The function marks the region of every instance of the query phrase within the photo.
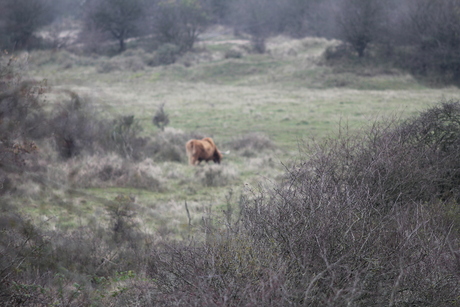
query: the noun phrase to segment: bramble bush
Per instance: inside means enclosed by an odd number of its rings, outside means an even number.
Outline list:
[[[218,223],[219,228],[210,223],[203,224],[207,239],[205,243],[171,244],[154,254],[149,272],[162,295],[156,297],[155,303],[210,305],[230,305],[249,306],[261,304],[265,306],[308,305],[334,306],[421,305],[452,306],[458,304],[460,277],[458,273],[459,234],[460,228],[457,206],[458,169],[460,102],[446,102],[403,123],[388,121],[373,125],[361,135],[344,135],[305,148],[303,161],[289,169],[283,182],[270,189],[253,190],[242,202],[242,218],[237,224]]]

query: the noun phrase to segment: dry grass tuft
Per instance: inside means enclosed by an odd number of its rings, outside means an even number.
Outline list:
[[[146,153],[156,161],[167,161],[180,162],[182,163],[187,161],[185,150],[185,145],[188,140],[192,138],[202,138],[202,135],[194,133],[185,133],[181,130],[170,127],[165,127],[165,131],[160,132],[155,135],[151,141],[150,144],[146,150]]]
[[[302,54],[308,53],[309,56],[320,56],[323,50],[328,47],[333,46],[338,44],[338,42],[334,40],[329,40],[324,38],[310,37],[305,38],[301,39],[294,39],[284,36],[278,36],[272,38],[268,40],[267,45],[267,49],[270,54],[276,57],[280,58],[284,58],[295,57]]]
[[[262,133],[258,132],[250,132],[252,133],[245,134],[235,138],[226,144],[226,147],[239,152],[242,156],[247,157],[253,157],[258,155],[261,151],[275,149],[274,143],[270,140],[268,136]]]
[[[202,167],[197,167],[195,171],[195,177],[199,179],[199,180],[204,186],[211,187],[215,187],[226,186],[230,184],[230,183],[238,178],[238,174],[237,170],[233,167],[220,165],[215,165],[207,164]]]
[[[115,154],[108,154],[106,155],[97,155],[77,157],[49,168],[47,173],[49,181],[56,182],[65,183],[75,188],[86,188],[95,187],[100,188],[115,187],[129,187],[154,191],[160,191],[164,190],[163,181],[163,173],[160,167],[154,164],[153,160],[148,158],[140,162],[135,162],[126,160]]]

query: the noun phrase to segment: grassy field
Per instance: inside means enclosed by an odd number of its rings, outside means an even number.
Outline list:
[[[49,166],[48,179],[59,187],[45,193],[30,186],[23,187],[30,191],[20,200],[24,212],[51,227],[66,229],[108,220],[106,204],[120,194],[133,195],[136,201],[139,224],[147,232],[172,233],[179,238],[188,232],[188,220],[184,205],[186,201],[191,211],[192,225],[198,225],[203,215],[222,212],[229,203],[237,205],[240,194],[256,190],[259,184],[269,184],[279,179],[284,170],[284,166],[296,158],[303,142],[336,134],[340,126],[355,129],[379,119],[391,116],[403,118],[413,115],[442,100],[460,99],[460,90],[454,87],[430,88],[404,72],[384,67],[358,66],[353,69],[334,69],[326,65],[322,57],[322,51],[338,42],[312,38],[297,40],[278,37],[268,41],[268,54],[260,55],[246,53],[248,41],[234,38],[211,35],[207,33],[194,52],[186,55],[173,65],[154,67],[139,64],[150,54],[131,50],[116,58],[81,57],[65,52],[34,52],[29,55],[29,77],[40,80],[45,78],[53,90],[46,95],[46,101],[51,105],[64,97],[58,90],[69,89],[86,98],[101,116],[133,115],[142,122],[144,136],[156,135],[160,132],[152,123],[152,118],[159,105],[163,103],[170,119],[169,130],[175,133],[198,133],[213,137],[220,149],[226,151],[234,140],[254,132],[267,136],[276,147],[253,152],[233,151],[225,157],[221,166],[201,166],[195,169],[182,162],[143,161],[138,164],[139,174],[147,174],[157,179],[162,189],[115,187],[82,188],[74,186],[68,176],[72,169],[83,169],[92,163],[104,163],[107,157],[101,157],[95,162],[86,157]],[[225,58],[225,53],[232,49],[240,51],[242,58]],[[206,182],[207,174],[213,174],[219,181],[210,187]]]

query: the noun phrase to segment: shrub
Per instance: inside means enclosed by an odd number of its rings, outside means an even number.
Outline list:
[[[198,178],[201,183],[205,186],[212,187],[226,186],[237,177],[236,172],[232,169],[228,167],[224,167],[219,165],[205,165],[204,167],[200,167],[196,168],[195,173],[195,178]]]
[[[135,227],[136,228],[137,224],[134,220],[136,213],[135,209],[136,209],[135,201],[134,197],[125,195],[118,195],[115,199],[115,201],[111,202],[106,206],[107,210],[111,217],[113,221],[112,227],[113,233],[113,240],[118,243],[125,241],[129,241],[131,238],[131,233]]]
[[[267,248],[276,246],[279,253],[286,256],[287,275],[294,301],[311,304],[341,305],[351,303],[355,305],[379,305],[396,303],[411,304],[420,300],[425,303],[448,305],[446,298],[458,291],[457,282],[446,282],[450,279],[446,274],[455,263],[449,248],[430,241],[430,236],[440,236],[456,246],[459,242],[449,237],[449,227],[437,227],[452,224],[439,210],[441,202],[456,199],[457,143],[460,139],[457,133],[457,119],[460,115],[459,103],[446,103],[400,125],[394,122],[384,125],[374,125],[363,138],[352,136],[330,141],[318,150],[309,150],[309,158],[291,170],[285,184],[274,191],[270,198],[262,196],[256,199],[254,206],[246,207],[245,222],[255,239],[265,242]],[[436,249],[448,258],[447,262],[438,260],[437,252],[426,252],[422,258],[416,250],[432,251]],[[435,293],[429,290],[431,284],[426,280],[436,280],[444,285]],[[342,295],[334,297],[335,289],[341,289]],[[419,272],[425,272],[425,279]],[[302,229],[302,234],[295,234]],[[446,182],[448,194],[446,199]]]
[[[93,111],[90,101],[81,97],[77,93],[70,91],[63,91],[70,96],[71,99],[56,106],[54,113],[49,121],[49,125],[55,140],[55,145],[62,158],[67,159],[77,155],[84,151],[92,153],[96,150],[96,144],[102,144],[108,133],[108,124],[104,121],[96,117],[97,112]]]
[[[165,43],[167,44],[163,44],[156,50],[153,58],[149,65],[154,66],[167,65],[175,63],[177,59],[180,54],[180,49],[179,47],[175,45],[170,43]]]
[[[232,150],[236,150],[241,152],[243,156],[250,157],[258,155],[261,151],[268,150],[276,148],[274,144],[269,138],[269,137],[262,133],[256,132],[251,132],[235,138],[226,144],[226,148],[231,148]]]
[[[162,171],[159,167],[155,165],[151,159],[147,159],[139,163],[126,165],[127,169],[115,182],[117,186],[124,187],[130,187],[160,192],[164,190],[163,177]]]
[[[328,47],[326,49],[323,54],[325,60],[330,62],[335,60],[339,60],[349,58],[353,55],[353,50],[352,50],[350,45],[346,44],[339,44],[341,45],[336,45]]]
[[[230,58],[238,59],[243,57],[243,53],[241,51],[232,48],[232,49],[227,50],[224,55],[224,58],[227,59],[232,59]]]
[[[154,191],[164,191],[163,175],[161,169],[150,159],[134,162],[126,160],[119,156],[114,154],[108,155],[98,155],[76,157],[63,164],[58,168],[48,169],[48,176],[62,183],[68,182],[73,188],[84,188],[97,187],[101,188],[112,187],[129,187]]]
[[[40,304],[47,302],[51,302],[51,298],[45,290],[45,284],[38,282],[33,282],[37,271],[41,271],[46,264],[45,258],[50,256],[50,243],[36,227],[32,223],[16,213],[13,207],[9,207],[7,212],[2,212],[0,223],[2,230],[2,236],[0,236],[0,247],[2,250],[2,259],[0,262],[0,301],[2,306],[18,306]]]
[[[144,284],[133,292],[129,291],[137,279],[135,272],[145,265],[147,252],[144,245],[145,237],[139,232],[133,215],[135,204],[132,198],[124,195],[120,195],[106,205],[110,218],[108,222],[111,227],[106,227],[106,221],[99,220],[92,225],[82,226],[73,231],[41,231],[30,222],[14,212],[14,207],[5,208],[5,203],[2,203],[0,223],[2,234],[0,238],[0,246],[3,252],[0,264],[0,306],[26,306],[49,305],[86,306],[97,303],[111,305],[116,302],[120,303],[138,293],[148,292],[144,288],[151,289]]]
[[[162,131],[164,131],[164,129],[169,123],[169,116],[164,110],[164,103],[158,107],[158,108],[152,120],[154,125],[158,127]]]
[[[109,73],[115,71],[130,71],[134,72],[138,71],[143,70],[145,66],[144,59],[139,56],[126,56],[122,55],[109,59],[103,60],[97,65],[96,69],[98,73]]]
[[[459,8],[459,2],[448,0],[442,0],[435,4],[431,1],[423,0],[410,3],[408,12],[405,17],[408,20],[405,26],[408,31],[401,31],[397,34],[403,37],[399,39],[404,40],[403,46],[407,46],[407,40],[411,43],[409,48],[402,48],[403,57],[402,66],[419,75],[423,75],[434,81],[437,79],[443,83],[453,82],[458,83],[460,80],[460,60],[457,50],[460,43],[460,38],[456,34],[460,28],[460,24],[456,12]]]
[[[193,133],[192,134],[184,133],[183,131],[167,127],[164,131],[157,134],[154,137],[149,143],[146,148],[145,153],[147,156],[152,157],[156,161],[166,161],[183,162],[187,161],[185,150],[185,145],[188,140],[192,138],[202,138],[203,136]]]
[[[457,254],[460,247],[457,233],[460,228],[456,214],[446,213],[457,200],[458,144],[460,137],[457,132],[460,115],[460,103],[449,101],[403,123],[391,121],[373,125],[364,135],[342,135],[306,149],[304,160],[289,169],[283,182],[269,189],[252,190],[241,202],[242,212],[241,220],[232,223],[209,219],[202,219],[207,241],[201,244],[168,245],[163,249],[154,252],[149,270],[163,296],[156,297],[158,303],[167,301],[201,305],[217,304],[246,306],[251,305],[279,306],[292,305],[335,306],[427,305],[448,306],[456,304],[460,281],[458,274],[453,274],[458,264]]]
[[[142,158],[142,148],[146,145],[146,140],[137,136],[142,131],[142,127],[139,122],[139,121],[135,119],[134,115],[128,115],[126,116],[121,116],[113,120],[109,131],[110,135],[110,142],[106,145],[108,145],[108,149],[111,149],[118,153],[121,156],[130,159],[134,159],[138,160]]]
[[[46,92],[46,85],[41,83],[32,81],[26,82],[21,80],[21,69],[23,57],[10,57],[8,60],[2,56],[0,59],[0,79],[4,80],[0,85],[0,170],[2,186],[0,193],[4,193],[14,186],[12,174],[16,173],[20,173],[27,169],[27,165],[26,161],[32,162],[34,161],[29,159],[32,154],[36,153],[37,147],[32,138],[38,138],[43,136],[43,131],[45,114],[43,109],[40,104],[40,95]]]
[[[123,60],[123,66],[124,70],[135,72],[144,70],[145,66],[144,59],[140,57],[134,56],[130,56],[132,57],[125,57]]]

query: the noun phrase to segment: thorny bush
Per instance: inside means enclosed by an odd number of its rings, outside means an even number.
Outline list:
[[[284,182],[270,189],[260,189],[241,201],[242,217],[237,224],[221,222],[203,224],[206,234],[206,243],[189,245],[171,244],[165,249],[154,253],[149,271],[161,294],[154,299],[155,303],[169,302],[173,305],[194,305],[252,306],[261,304],[265,306],[307,305],[320,306],[379,306],[384,305],[397,306],[420,305],[453,306],[457,304],[460,289],[459,252],[458,183],[460,131],[460,102],[447,102],[403,123],[389,121],[373,125],[361,136],[345,134],[321,144],[314,144],[306,148],[302,162],[288,169]]]

